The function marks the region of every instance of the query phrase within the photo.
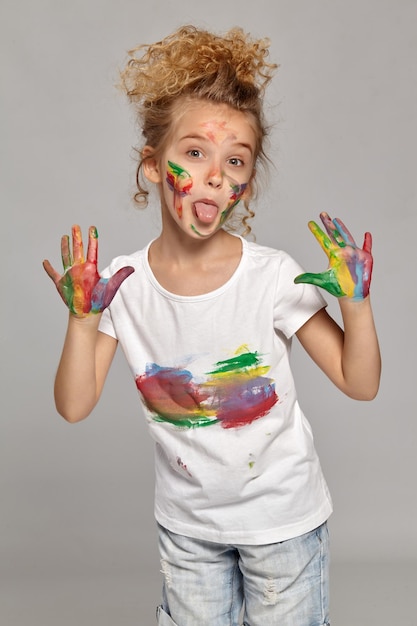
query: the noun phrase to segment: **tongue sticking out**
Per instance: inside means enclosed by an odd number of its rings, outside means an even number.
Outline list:
[[[201,222],[208,224],[212,223],[216,218],[218,214],[218,209],[216,205],[209,204],[202,202],[196,202],[194,206],[195,206],[196,215]]]

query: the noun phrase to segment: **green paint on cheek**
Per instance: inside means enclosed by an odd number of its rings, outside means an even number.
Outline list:
[[[183,168],[179,165],[168,160],[168,169],[167,176],[166,180],[171,190],[178,193],[183,196],[188,194],[193,184],[192,179],[188,171]]]
[[[221,225],[225,222],[234,208],[239,202],[241,198],[247,187],[247,183],[242,184],[240,185],[234,182],[230,183],[231,193],[230,200],[226,209],[222,212],[221,217]]]
[[[182,167],[179,165],[170,161],[168,161],[168,165],[170,170],[173,175],[177,176],[190,177],[189,173]]]
[[[192,178],[188,172],[178,164],[168,161],[168,168],[166,181],[170,190],[174,192],[174,203],[175,209],[180,219],[182,216],[182,202],[181,198],[188,194],[193,184]]]

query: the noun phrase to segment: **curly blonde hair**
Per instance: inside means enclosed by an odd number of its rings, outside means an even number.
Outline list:
[[[138,46],[129,52],[130,58],[121,74],[121,86],[132,103],[136,106],[138,117],[145,143],[154,149],[153,157],[158,158],[169,140],[175,115],[188,100],[203,100],[227,105],[250,116],[256,130],[255,163],[265,165],[267,160],[264,148],[264,140],[267,134],[262,105],[262,97],[277,65],[267,62],[269,39],[253,39],[240,28],[233,28],[223,35],[216,35],[189,25],[180,28],[157,43]],[[136,172],[137,192],[134,199],[141,206],[147,206],[148,192],[141,182],[141,171],[143,163],[149,157],[143,156],[139,150],[140,158]],[[246,216],[242,218],[246,233],[251,230],[245,221],[254,215],[246,200]]]

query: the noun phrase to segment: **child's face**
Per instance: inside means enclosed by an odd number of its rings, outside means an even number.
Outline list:
[[[222,227],[239,200],[250,193],[250,182],[253,177],[256,141],[255,131],[246,115],[225,105],[208,103],[192,103],[179,118],[174,127],[172,137],[158,166],[160,183],[162,188],[161,199],[164,225],[174,224],[193,238],[208,238]]]

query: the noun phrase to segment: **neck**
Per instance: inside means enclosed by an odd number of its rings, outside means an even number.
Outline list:
[[[238,244],[240,248],[240,241],[229,233],[221,229],[208,238],[196,239],[190,237],[184,233],[170,231],[163,228],[160,236],[152,243],[153,253],[158,255],[159,259],[179,264],[198,263],[200,260],[206,262],[216,257],[222,256],[230,248],[232,243]]]
[[[236,270],[240,263],[242,252],[242,244],[240,239],[220,229],[211,237],[206,240],[200,241],[187,237],[187,241],[180,243],[164,232],[152,244],[149,250],[148,258],[151,269],[156,279],[160,285],[172,293],[185,296],[194,296],[212,292],[226,283]]]

